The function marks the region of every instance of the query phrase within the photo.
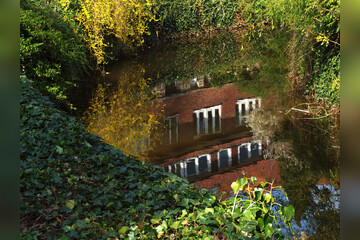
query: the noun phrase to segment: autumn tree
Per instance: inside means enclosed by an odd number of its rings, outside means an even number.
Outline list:
[[[126,46],[129,47],[141,45],[144,41],[143,36],[145,34],[149,34],[148,27],[148,23],[156,20],[154,6],[155,8],[155,0],[59,0],[62,10],[68,13],[66,15],[68,21],[75,21],[80,28],[80,34],[87,43],[90,50],[93,54],[97,61],[97,64],[101,64],[105,63],[105,48],[110,45],[106,38],[108,36],[114,36]]]
[[[87,125],[86,131],[102,137],[106,143],[117,147],[123,151],[125,155],[131,155],[145,159],[145,155],[160,138],[164,129],[163,120],[164,116],[163,111],[163,105],[156,98],[156,94],[152,91],[147,82],[149,79],[144,79],[144,69],[140,66],[134,66],[133,68],[123,73],[119,76],[118,86],[109,92],[105,87],[100,84],[94,96],[90,107],[84,119]]]

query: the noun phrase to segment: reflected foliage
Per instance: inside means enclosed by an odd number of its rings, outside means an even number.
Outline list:
[[[195,39],[184,39],[181,41],[174,43],[166,44],[165,46],[155,47],[146,52],[137,59],[140,64],[144,66],[146,72],[146,76],[154,80],[154,83],[170,83],[177,80],[182,80],[188,78],[192,78],[196,76],[209,74],[210,72],[225,68],[233,63],[236,59],[241,58],[240,49],[241,51],[241,38],[240,33],[223,31],[213,35],[199,37]],[[153,59],[157,59],[157,61],[153,61]]]
[[[308,227],[307,231],[311,234],[308,239],[340,239],[340,211],[339,206],[340,202],[340,192],[335,192],[334,188],[328,187],[330,185],[323,185],[317,187],[313,189],[312,193],[314,198],[314,203],[310,205],[303,219],[307,221],[307,225]]]
[[[310,236],[310,239],[338,239],[339,235],[339,209],[334,206],[340,202],[336,195],[335,191],[339,191],[340,184],[339,167],[339,126],[333,123],[338,123],[338,119],[333,119],[329,117],[314,119],[303,119],[313,115],[292,111],[285,115],[285,111],[279,112],[266,108],[253,111],[248,117],[247,125],[251,127],[255,139],[262,139],[267,142],[264,156],[267,158],[274,158],[278,161],[280,170],[281,181],[288,194],[291,203],[296,208],[295,219],[299,225],[306,219],[306,226],[301,227]],[[318,184],[324,184],[325,181],[335,190],[331,191],[325,187],[320,188]]]
[[[243,32],[235,31],[224,31],[208,36],[204,36],[194,39],[188,39],[175,43],[167,44],[161,47],[155,47],[139,55],[133,62],[144,67],[145,71],[145,76],[153,80],[152,85],[157,85],[161,83],[170,83],[187,79],[192,79],[197,76],[208,75],[211,86],[220,87],[230,82],[236,83],[239,90],[262,96],[264,95],[269,96],[283,93],[287,83],[286,78],[288,71],[287,56],[284,51],[288,37],[287,32],[270,32],[263,36],[252,41],[249,41]],[[127,71],[122,62],[108,67],[110,72],[122,70]]]
[[[97,89],[89,108],[84,119],[86,123],[86,130],[103,138],[105,142],[121,149],[126,155],[130,155],[138,157],[145,157],[144,153],[150,150],[152,145],[159,140],[163,120],[163,106],[156,99],[156,95],[149,89],[148,80],[143,77],[144,72],[142,68],[138,66],[131,71],[119,76],[117,86],[110,91],[107,88],[100,84]],[[153,134],[151,133],[159,132],[159,134]]]
[[[284,157],[278,159],[282,181],[285,187],[288,191],[289,199],[296,209],[295,219],[299,221],[305,216],[307,211],[314,210],[316,214],[312,213],[311,220],[320,224],[316,226],[316,236],[321,235],[327,231],[332,236],[318,239],[337,239],[339,232],[338,224],[339,216],[339,212],[324,206],[331,200],[332,194],[327,194],[319,192],[316,188],[317,184],[324,179],[330,184],[336,188],[340,187],[339,164],[339,150],[337,140],[338,129],[331,126],[332,121],[329,119],[322,119],[320,120],[295,120],[295,122],[290,122],[286,129],[278,139],[286,139],[290,140],[292,144],[290,150],[293,154],[292,158]],[[322,194],[320,203],[315,202],[313,198],[313,191],[317,194]],[[329,211],[335,214],[329,216]],[[327,224],[323,223],[328,220]],[[336,226],[335,230],[332,226]]]
[[[270,97],[276,94],[283,93],[287,86],[288,64],[289,56],[283,52],[286,51],[286,44],[289,37],[288,33],[285,31],[270,32],[265,32],[261,37],[257,37],[248,42],[247,37],[243,36],[243,41],[241,47],[241,51],[237,54],[238,58],[231,65],[218,71],[213,71],[210,75],[212,78],[212,86],[220,86],[226,83],[231,82],[236,83],[239,89],[258,96],[263,96]]]
[[[270,143],[273,138],[274,134],[281,132],[285,119],[284,114],[279,111],[273,110],[266,110],[263,108],[259,108],[261,109],[256,109],[251,112],[247,117],[247,123],[246,125],[250,127],[253,134],[253,139],[260,140],[265,143]]]
[[[157,13],[159,17],[160,21],[151,23],[150,28],[152,33],[152,37],[156,36],[163,37],[167,37],[180,34],[183,35],[189,34],[190,31],[197,32],[205,30],[209,30],[228,27],[236,23],[238,18],[239,2],[231,0],[214,0],[210,1],[206,0],[163,0],[158,2],[158,8]]]

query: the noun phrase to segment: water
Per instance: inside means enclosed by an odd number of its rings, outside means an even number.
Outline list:
[[[120,148],[126,155],[132,155],[163,167],[167,171],[189,179],[191,183],[214,190],[231,192],[230,183],[243,175],[247,177],[256,176],[259,181],[274,181],[285,188],[289,197],[289,201],[296,209],[294,225],[299,235],[307,235],[314,239],[339,239],[339,200],[337,196],[339,191],[339,170],[338,161],[339,155],[337,130],[329,118],[311,119],[304,111],[290,110],[294,106],[304,109],[305,100],[291,96],[288,79],[289,63],[286,51],[287,33],[274,33],[265,35],[261,38],[249,41],[242,32],[220,32],[214,35],[159,46],[140,53],[134,58],[115,61],[106,70],[110,73],[97,81],[102,84],[94,90],[93,109],[84,115],[88,131],[101,136],[109,143]]]

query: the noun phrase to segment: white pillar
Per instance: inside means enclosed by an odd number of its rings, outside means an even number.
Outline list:
[[[180,164],[180,174],[181,178],[182,178],[186,177],[184,175],[184,169],[183,162],[178,163]]]
[[[210,171],[211,173],[211,155],[209,155],[211,154],[207,155],[207,164],[208,168],[207,168],[209,173]]]
[[[232,153],[232,149],[230,148],[231,149],[227,149],[228,155],[228,166],[231,166],[232,164],[232,155],[231,157]]]
[[[199,175],[199,159],[197,156],[195,159],[195,167],[196,175]]]
[[[258,150],[260,157],[262,154],[262,144],[260,140],[258,143]]]

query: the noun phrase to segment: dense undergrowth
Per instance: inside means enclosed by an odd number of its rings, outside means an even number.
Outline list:
[[[54,7],[49,4],[45,4],[41,1],[21,0],[20,9],[20,70],[30,78],[34,79],[34,83],[39,90],[65,109],[72,107],[71,103],[68,98],[72,89],[78,85],[85,77],[90,68],[90,55],[85,45],[85,42],[74,32],[72,27],[69,23],[64,21],[62,12],[54,11]]]
[[[248,26],[253,29],[250,33],[261,35],[265,29],[270,28],[274,30],[283,29],[287,30],[291,33],[292,37],[289,43],[288,53],[291,59],[290,68],[290,76],[292,88],[294,93],[307,94],[313,97],[315,100],[323,102],[330,107],[339,107],[340,101],[340,0],[328,0],[324,1],[312,0],[308,1],[296,0],[291,1],[287,0],[260,0],[254,1],[250,0],[248,1],[242,1],[241,8],[243,9],[242,15],[246,20]]]
[[[37,89],[33,88],[33,83],[22,75],[21,80],[21,116],[20,143],[21,239],[161,239],[251,239],[270,239],[275,238],[282,239],[281,229],[274,217],[282,218],[287,224],[294,214],[293,206],[280,206],[271,195],[272,184],[261,183],[252,191],[249,182],[256,184],[256,179],[240,178],[232,184],[235,194],[243,197],[232,198],[222,201],[208,190],[192,187],[186,180],[165,172],[159,167],[144,163],[123,155],[121,151],[102,142],[100,138],[85,132],[83,128],[75,119],[56,109],[47,97],[43,97]]]

